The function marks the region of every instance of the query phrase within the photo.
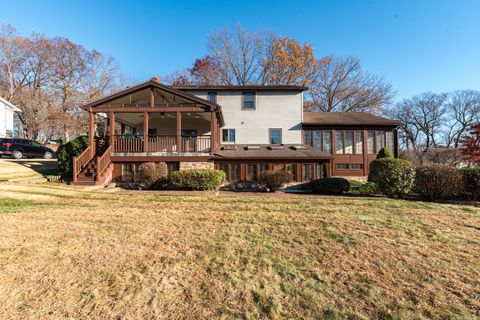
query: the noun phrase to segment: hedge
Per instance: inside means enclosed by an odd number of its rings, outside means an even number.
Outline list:
[[[341,193],[349,191],[351,185],[349,181],[343,178],[323,178],[321,179],[314,180],[310,182],[310,186],[313,192],[326,194]]]
[[[226,177],[224,172],[220,170],[206,169],[192,169],[188,170],[176,171],[171,174],[169,178],[170,182],[177,187],[184,189],[195,190],[215,190],[219,188],[225,179]]]
[[[259,177],[259,183],[265,185],[269,190],[270,191],[276,191],[280,190],[283,186],[292,180],[293,178],[292,174],[283,170],[278,170],[276,171],[266,171],[261,173]]]
[[[462,173],[455,167],[439,164],[430,164],[428,165],[421,165],[416,168],[415,191],[422,195],[425,198],[432,201],[440,199],[446,199],[455,197],[461,195],[464,187]]]
[[[151,162],[147,162],[140,165],[139,170],[139,177],[141,181],[145,186],[147,188],[151,188],[160,183],[165,181],[168,175],[168,168],[166,162],[157,162],[159,163]]]
[[[60,145],[57,151],[58,157],[58,164],[59,172],[63,179],[71,179],[73,176],[73,157],[79,156],[88,146],[88,137],[84,136],[80,136],[67,143]]]
[[[461,170],[463,176],[464,190],[463,192],[464,196],[475,199],[476,200],[480,200],[480,168],[467,168]]]
[[[410,192],[414,184],[415,174],[415,166],[410,162],[405,160],[392,158],[380,158],[371,162],[369,172],[368,181],[377,184],[378,190],[388,196],[395,196],[402,197]]]

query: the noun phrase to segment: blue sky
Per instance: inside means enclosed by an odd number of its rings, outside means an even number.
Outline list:
[[[21,34],[27,35],[34,31],[50,36],[61,35],[89,48],[110,54],[117,59],[123,71],[140,81],[148,79],[153,75],[164,75],[191,65],[194,59],[206,55],[206,43],[209,33],[226,26],[233,26],[237,23],[250,30],[267,29],[284,36],[293,37],[313,45],[318,56],[333,54],[342,56],[353,55],[359,57],[367,71],[384,76],[393,86],[397,93],[395,101],[429,90],[438,92],[459,89],[480,89],[480,0],[432,1],[385,0],[357,1],[352,0],[310,1],[303,0],[289,1],[130,1],[11,1],[1,0],[0,23],[8,22],[14,25]]]

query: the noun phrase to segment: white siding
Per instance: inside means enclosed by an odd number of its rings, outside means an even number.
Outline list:
[[[256,91],[256,110],[242,110],[242,92],[237,92],[219,91],[217,94],[217,103],[221,105],[225,122],[224,129],[231,128],[236,129],[236,143],[241,144],[269,144],[269,128],[282,128],[282,143],[287,144],[300,144],[302,140],[301,133],[301,125],[303,113],[302,100],[303,102],[303,94],[298,92]],[[207,92],[189,92],[201,98],[207,99]]]

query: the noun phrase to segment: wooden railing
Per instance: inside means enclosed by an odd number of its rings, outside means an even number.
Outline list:
[[[115,140],[114,145],[114,151],[117,152],[143,152],[143,137],[139,136],[135,137],[125,136],[115,136],[114,139]]]
[[[204,135],[200,136],[182,136],[182,152],[209,152],[210,150],[210,135]]]
[[[93,155],[94,150],[95,149],[90,146],[88,146],[78,157],[74,157],[73,160],[73,181],[75,182],[79,173],[80,173],[84,166],[85,166],[89,163],[91,159],[93,159],[94,153]]]
[[[109,146],[102,155],[97,157],[96,160],[96,169],[97,173],[96,175],[96,179],[98,182],[102,174],[108,167],[111,161],[111,157],[110,156],[112,150],[112,146]]]
[[[181,148],[178,148],[177,143],[177,135],[148,135],[148,152],[210,152],[210,144],[211,140],[210,135],[190,136],[181,136]],[[117,135],[115,137],[114,148],[114,152],[144,152],[143,136],[138,136],[134,137]]]
[[[177,149],[177,145],[176,136],[169,135],[167,136],[163,135],[159,135],[155,136],[150,135],[148,138],[148,151],[151,152],[169,152],[176,151]]]

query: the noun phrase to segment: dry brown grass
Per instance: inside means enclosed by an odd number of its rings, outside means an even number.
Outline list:
[[[480,316],[480,210],[472,207],[372,198],[352,198],[309,196],[253,196],[231,195],[209,196],[132,192],[105,193],[76,190],[60,185],[2,185],[0,196],[0,319],[112,318],[139,319],[277,318],[359,319],[364,318],[399,319],[470,319]]]

